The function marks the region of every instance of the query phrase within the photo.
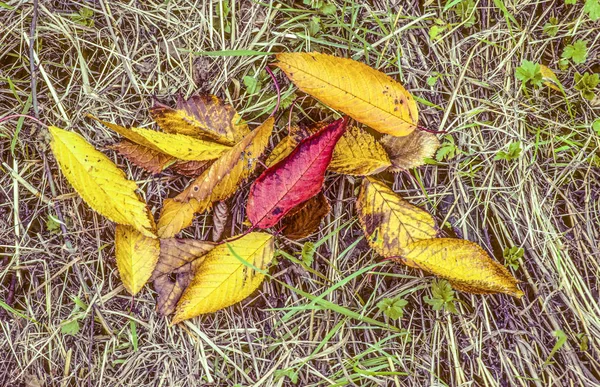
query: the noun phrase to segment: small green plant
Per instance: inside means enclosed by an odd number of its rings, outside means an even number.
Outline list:
[[[587,47],[587,41],[579,39],[575,43],[567,45],[564,49],[562,53],[561,58],[566,60],[570,59],[576,64],[581,64],[586,61],[588,52]]]
[[[557,35],[558,31],[558,19],[554,17],[550,17],[548,22],[543,26],[543,32],[549,36],[551,37],[555,37]]]
[[[587,13],[588,17],[593,21],[600,19],[600,0],[586,0],[585,4],[583,9],[585,13]]]
[[[596,134],[600,136],[600,118],[597,118],[592,124],[592,129]]]
[[[329,3],[325,1],[321,0],[303,0],[303,4],[311,6],[311,8],[316,9],[318,9],[322,14],[327,15],[332,15],[336,13],[336,8],[335,4]]]
[[[452,10],[455,14],[460,20],[464,21],[464,26],[468,28],[474,26],[477,20],[475,12],[476,5],[474,0],[462,0],[453,7]]]
[[[444,135],[444,142],[440,146],[436,153],[435,157],[438,162],[445,160],[452,159],[460,152],[455,143],[454,138],[450,135]]]
[[[399,319],[403,317],[404,308],[408,303],[407,301],[399,297],[392,298],[385,298],[378,303],[377,306],[386,316],[393,320]]]
[[[70,15],[71,20],[75,23],[83,26],[90,27],[94,27],[94,19],[93,21],[94,12],[92,9],[85,7],[81,7],[78,12],[78,13]]]
[[[582,75],[578,73],[575,74],[575,83],[574,88],[580,92],[584,98],[591,101],[595,95],[594,90],[600,82],[600,75],[596,73],[592,74],[587,72]]]
[[[583,333],[578,333],[576,336],[579,342],[579,349],[582,351],[588,351],[589,347],[589,338],[587,334]]]
[[[223,20],[223,32],[227,33],[231,33],[231,25],[230,21],[228,17],[231,11],[230,0],[222,0],[217,4],[216,8],[217,16]]]
[[[307,266],[310,267],[312,264],[314,260],[314,255],[316,251],[315,243],[311,242],[307,242],[303,245],[301,253],[302,262]]]
[[[553,336],[554,336],[558,339],[557,340],[549,355],[546,360],[545,359],[544,365],[546,365],[550,364],[550,360],[564,345],[567,341],[567,337],[564,331],[559,329],[552,332]]]
[[[543,77],[541,73],[541,68],[539,64],[532,62],[528,60],[523,60],[520,66],[516,70],[516,75],[517,79],[521,80],[524,87],[528,83],[540,87],[542,84]]]
[[[576,4],[577,0],[565,0],[565,4],[570,5],[572,5]]]
[[[432,297],[423,297],[424,302],[432,306],[435,311],[444,310],[454,314],[458,314],[455,304],[454,290],[448,281],[442,279],[438,280],[433,280],[431,287]]]
[[[508,247],[503,250],[503,255],[505,262],[505,266],[512,268],[513,270],[517,270],[519,267],[519,259],[523,258],[524,254],[524,249],[516,246],[514,246],[509,248]]]
[[[503,160],[510,161],[519,158],[522,150],[520,141],[510,142],[508,149],[508,151],[499,151],[494,158],[494,160]]]
[[[281,370],[276,370],[274,373],[274,378],[276,382],[282,378],[288,378],[293,384],[297,384],[298,382],[298,372],[291,368],[287,369]]]
[[[74,336],[78,334],[81,328],[80,325],[80,320],[85,317],[85,311],[89,307],[78,297],[73,295],[72,299],[75,304],[70,316],[68,319],[61,322],[61,333],[64,335],[70,335]]]

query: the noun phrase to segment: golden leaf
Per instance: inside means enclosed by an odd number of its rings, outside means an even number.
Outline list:
[[[435,238],[437,232],[434,219],[429,213],[409,203],[398,195],[383,183],[371,178],[365,178],[362,183],[361,190],[356,203],[359,220],[370,246],[379,254],[385,257],[401,256],[404,247],[409,243],[423,239]]]
[[[115,232],[115,251],[117,267],[123,284],[126,289],[130,294],[135,295],[141,290],[151,276],[159,257],[160,248],[158,239],[145,236],[130,226],[117,225]]]
[[[298,88],[318,99],[325,104],[341,111],[358,121],[367,125],[380,132],[397,136],[407,135],[416,128],[418,120],[418,110],[414,98],[397,82],[385,74],[357,61],[319,53],[280,53],[276,55],[278,61],[275,65],[282,69]]]
[[[387,154],[381,145],[377,142],[373,136],[364,130],[357,127],[352,127],[343,134],[334,149],[332,159],[330,164],[328,170],[341,174],[356,175],[362,176],[376,174],[381,172],[391,166],[391,162]]]
[[[204,95],[200,96],[193,96],[186,101],[179,100],[177,110],[163,105],[154,106],[150,111],[153,118],[165,132],[182,134],[209,139],[227,145],[232,145],[242,140],[249,132],[248,126],[240,117],[232,106],[221,101],[218,97],[211,95]]]
[[[292,140],[292,137],[288,135],[281,140],[273,149],[270,153],[265,162],[266,167],[271,167],[289,155],[297,144],[296,142]]]
[[[108,219],[119,224],[130,225],[147,237],[155,237],[155,227],[153,219],[144,202],[136,195],[137,186],[135,182],[126,179],[124,172],[103,154],[98,151],[79,134],[50,126],[49,130],[52,136],[51,148],[63,174],[75,190],[90,207]]]
[[[176,305],[185,289],[191,281],[197,269],[204,259],[206,254],[214,248],[215,244],[210,242],[191,239],[182,239],[171,238],[160,240],[160,257],[152,276],[154,288],[158,294],[157,307],[158,312],[164,316],[174,313]]]
[[[304,238],[310,235],[316,231],[324,217],[330,212],[331,207],[323,192],[321,192],[304,203],[299,205],[284,217],[280,222],[282,229],[282,234],[288,238],[296,240]]]
[[[263,273],[271,262],[274,255],[274,237],[270,234],[259,232],[253,232],[231,242],[218,245],[208,253],[197,269],[193,279],[178,303],[176,313],[173,319],[173,324],[202,314],[211,313],[227,307],[243,300],[252,294],[260,285],[265,277]]]
[[[137,144],[127,140],[124,140],[109,147],[115,150],[134,164],[144,169],[149,172],[156,174],[161,172],[174,162],[175,162],[175,158],[145,146]]]
[[[171,201],[166,200],[158,222],[159,234],[161,238],[172,237],[182,229],[189,226],[192,222],[194,213],[200,213],[209,209],[214,202],[225,200],[236,191],[240,183],[246,179],[256,168],[256,159],[262,155],[267,145],[270,135],[273,129],[274,119],[270,118],[259,127],[250,133],[242,140],[217,160],[188,187]]]
[[[395,172],[400,172],[408,169],[417,167],[425,164],[424,159],[433,157],[440,144],[438,138],[433,134],[419,130],[411,132],[408,136],[398,137],[386,135],[381,139],[381,143],[388,154],[392,163],[391,171]]]
[[[230,149],[231,147],[214,142],[207,141],[180,134],[165,133],[143,128],[126,128],[122,126],[97,119],[92,116],[91,117],[114,131],[133,142],[181,160],[210,160],[215,159]]]
[[[561,85],[562,88],[562,86],[556,75],[551,69],[544,65],[540,65],[540,72],[542,76],[543,80],[543,84],[550,88],[559,92],[561,92],[561,88],[560,87],[556,85]]]
[[[465,240],[445,238],[416,241],[405,246],[404,251],[399,259],[403,263],[413,267],[421,269],[448,280],[456,289],[474,293],[505,293],[516,297],[520,297],[524,294],[517,286],[518,281],[513,277],[507,269],[489,256],[480,246],[473,242]]]

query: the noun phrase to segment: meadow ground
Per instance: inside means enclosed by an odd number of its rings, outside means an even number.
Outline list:
[[[121,286],[114,261],[113,224],[91,211],[62,177],[48,149],[48,134],[28,120],[3,122],[0,131],[0,384],[22,386],[79,385],[228,386],[333,385],[380,386],[555,386],[600,385],[599,227],[600,223],[600,129],[594,132],[592,122],[600,116],[598,96],[588,102],[574,86],[575,73],[600,72],[600,21],[591,21],[582,4],[568,5],[562,0],[388,1],[331,1],[322,8],[291,1],[197,1],[181,0],[126,2],[102,1],[60,1],[0,2],[0,116],[25,112],[57,126],[76,131],[118,163],[136,180],[155,215],[167,194],[183,188],[188,180],[166,173],[151,177],[106,148],[118,136],[85,118],[87,112],[121,124],[151,124],[148,112],[153,97],[173,104],[178,93],[212,92],[230,102],[253,125],[260,124],[276,104],[273,86],[263,70],[272,57],[258,53],[286,51],[319,51],[357,59],[398,79],[419,101],[421,123],[430,129],[449,132],[440,136],[446,156],[437,163],[404,174],[383,176],[401,195],[433,213],[444,235],[476,241],[502,263],[509,263],[525,294],[521,300],[502,295],[485,296],[456,292],[458,314],[435,310],[422,299],[431,296],[432,276],[380,260],[367,246],[355,218],[354,196],[361,179],[329,174],[325,187],[334,207],[318,234],[309,238],[319,246],[310,269],[281,257],[269,273],[276,279],[312,295],[312,299],[271,280],[244,303],[172,327],[155,312],[155,294],[149,285],[133,301]],[[548,87],[523,86],[514,73],[524,59],[553,68],[564,88],[564,94]],[[293,106],[292,119],[333,118],[333,112],[305,98]],[[376,305],[382,298],[400,296],[409,301],[400,320],[389,320]],[[587,61],[558,63],[566,46],[580,40],[587,41]],[[234,234],[241,228],[246,188],[229,200]],[[201,216],[182,235],[200,238],[211,235],[211,214]],[[278,78],[287,100],[303,96],[280,74]],[[280,110],[277,140],[284,134],[290,107]],[[280,242],[281,249],[297,255],[303,244]],[[64,220],[64,230],[57,225],[57,208]],[[391,324],[382,327],[365,318]]]

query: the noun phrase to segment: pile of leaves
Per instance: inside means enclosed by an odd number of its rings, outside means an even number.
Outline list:
[[[173,323],[227,307],[248,297],[261,285],[274,258],[276,242],[281,238],[302,239],[316,232],[331,208],[323,189],[326,171],[364,177],[356,203],[356,211],[368,243],[375,252],[383,257],[426,271],[448,280],[456,289],[477,293],[501,292],[518,297],[522,295],[513,276],[474,242],[439,237],[434,218],[426,211],[411,204],[374,176],[384,171],[399,172],[420,166],[433,155],[439,144],[436,136],[419,128],[417,105],[413,97],[397,82],[385,74],[356,61],[317,53],[280,53],[275,63],[299,89],[326,105],[348,115],[331,122],[319,122],[310,126],[289,125],[287,136],[268,152],[275,119],[271,117],[252,131],[234,109],[214,96],[195,96],[187,100],[179,100],[176,109],[156,103],[150,113],[162,131],[134,127],[128,128],[93,118],[125,138],[112,147],[131,162],[155,175],[169,168],[175,173],[195,178],[184,191],[164,200],[157,224],[144,201],[136,192],[137,186],[111,160],[74,132],[50,127],[52,151],[64,176],[90,207],[116,224],[115,239],[116,262],[124,287],[134,296],[151,279],[158,294],[157,310],[164,315],[174,314]],[[224,201],[236,193],[242,183],[255,176],[258,168],[263,172],[252,182],[246,203],[247,231],[220,242],[223,214],[228,212]],[[215,221],[213,241],[174,238],[181,230],[191,225],[195,215],[212,210]]]

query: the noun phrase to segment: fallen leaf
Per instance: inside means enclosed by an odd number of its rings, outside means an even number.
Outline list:
[[[540,72],[542,76],[543,80],[543,84],[548,87],[561,93],[561,89],[558,85],[562,86],[556,75],[551,69],[544,65],[540,65]]]
[[[180,203],[166,202],[158,221],[158,230],[160,238],[171,237],[192,223],[194,213],[202,213],[211,207],[212,203],[226,199],[235,192],[241,182],[245,180],[254,170],[257,164],[256,160],[260,157],[265,150],[274,125],[274,118],[269,118],[259,127],[250,133],[242,140],[217,160],[185,190],[173,199]]]
[[[418,268],[448,280],[454,288],[472,293],[505,293],[520,298],[524,293],[517,287],[518,282],[503,265],[492,259],[480,246],[473,242],[465,240],[445,238],[416,241],[407,245],[398,260],[403,263],[412,267]]]
[[[227,145],[232,145],[242,140],[250,131],[247,125],[231,105],[226,104],[217,97],[212,95],[203,95],[199,96],[193,96],[187,100],[179,99],[177,109],[173,109],[167,106],[159,104],[153,107],[150,111],[153,118],[164,131],[170,133],[176,133],[208,139]]]
[[[180,134],[166,133],[148,129],[131,127],[133,128],[128,128],[115,124],[100,120],[92,116],[89,116],[131,141],[138,144],[181,160],[212,160],[217,158],[230,149],[231,147],[214,142],[204,140]]]
[[[367,125],[380,132],[397,136],[403,136],[408,134],[416,128],[418,119],[418,112],[415,100],[400,84],[387,75],[364,64],[353,60],[319,53],[280,53],[275,56],[278,61],[275,65],[283,70],[288,77],[301,90],[311,95],[330,107],[340,110],[356,120]]]
[[[229,211],[228,204],[224,201],[220,201],[214,206],[213,215],[213,219],[212,240],[216,242],[220,239],[223,233],[228,219]]]
[[[282,234],[288,238],[296,240],[304,238],[312,234],[318,229],[321,222],[331,210],[331,206],[322,191],[320,193],[303,203],[297,206],[297,210],[293,210],[281,219]]]
[[[50,126],[49,128],[52,138],[50,145],[53,153],[63,174],[75,190],[90,207],[108,219],[119,224],[130,225],[144,235],[150,237],[155,237],[155,226],[152,216],[146,206],[136,193],[137,186],[135,182],[126,179],[124,172],[102,153],[98,151],[79,134]]]
[[[199,240],[169,238],[160,240],[160,257],[152,276],[153,284],[154,288],[158,294],[157,307],[157,311],[164,316],[174,313],[176,305],[185,289],[191,281],[197,269],[204,260],[207,253],[215,247],[214,243]]]
[[[294,207],[316,195],[322,188],[325,173],[330,162],[335,145],[346,129],[347,119],[342,118],[325,127],[314,135],[305,139],[285,158],[273,166],[264,171],[255,181],[251,187],[246,209],[248,218],[255,227],[266,228],[273,226]]]
[[[377,142],[373,136],[364,130],[357,127],[353,126],[343,134],[333,151],[333,156],[330,164],[328,170],[336,173],[360,176],[376,174],[382,172],[392,165],[388,155],[379,142]]]
[[[219,245],[210,251],[197,269],[194,277],[182,296],[177,306],[176,314],[173,319],[173,324],[203,314],[212,313],[241,301],[251,295],[260,285],[264,278],[264,272],[274,257],[274,237],[270,234],[259,232],[253,232],[233,241]]]
[[[127,140],[123,140],[109,147],[114,150],[115,150],[134,164],[142,168],[151,173],[156,174],[161,172],[170,165],[174,163],[176,159],[163,153],[142,145],[137,144]]]
[[[383,147],[388,154],[392,164],[391,171],[398,172],[417,167],[425,164],[425,159],[434,157],[436,151],[440,145],[438,138],[433,134],[421,130],[417,130],[404,137],[398,137],[386,135],[380,140]]]
[[[211,165],[212,161],[179,161],[172,165],[170,169],[177,174],[189,177],[197,177],[200,175]]]
[[[151,276],[159,257],[160,247],[158,239],[145,236],[132,227],[121,225],[117,225],[115,231],[115,248],[116,262],[120,277],[125,288],[131,295],[136,295],[146,283]]]
[[[385,257],[400,256],[407,244],[418,240],[434,238],[437,233],[434,220],[430,214],[403,199],[385,184],[372,178],[365,178],[362,183],[360,193],[356,203],[359,220],[370,246],[379,254]]]

